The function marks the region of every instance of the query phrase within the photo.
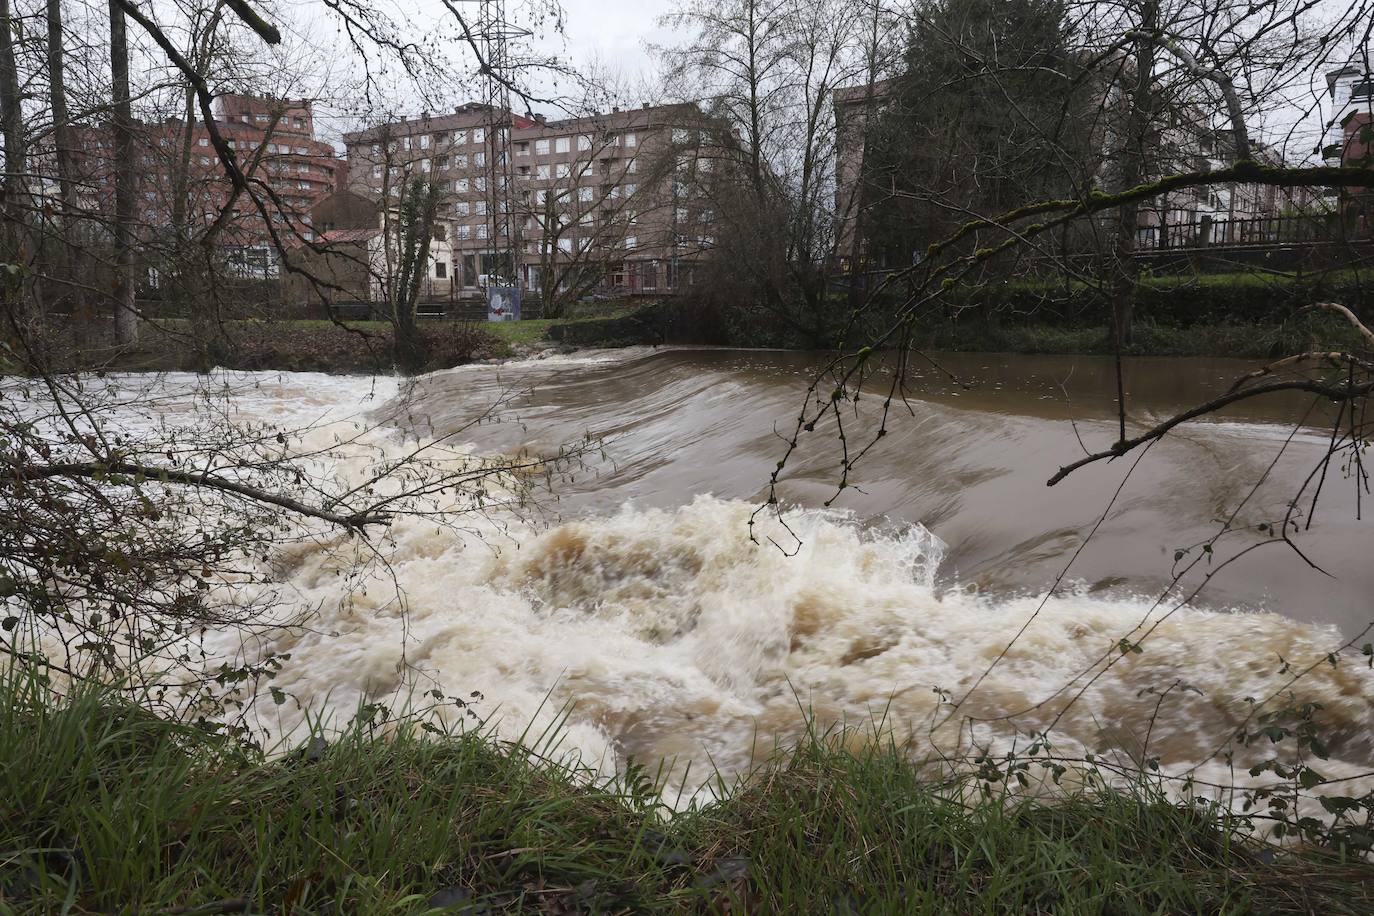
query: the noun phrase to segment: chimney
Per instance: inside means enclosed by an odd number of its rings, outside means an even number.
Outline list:
[[[613,106],[612,109],[612,113],[620,113],[621,110],[619,106]]]
[[[546,124],[546,116],[542,114],[535,114],[534,117],[535,122],[541,125]]]
[[[430,112],[426,110],[421,112],[421,120],[426,121],[430,121]]]
[[[642,102],[642,109],[646,110],[650,108],[650,104],[648,102],[644,102],[643,104]]]

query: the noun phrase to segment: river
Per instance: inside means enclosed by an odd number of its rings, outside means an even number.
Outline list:
[[[1009,751],[1049,728],[1061,754],[1096,754],[1126,766],[1153,756],[1164,772],[1225,786],[1254,783],[1242,770],[1274,752],[1261,747],[1234,749],[1236,768],[1225,761],[1228,741],[1259,700],[1317,702],[1332,758],[1322,771],[1353,779],[1374,769],[1374,675],[1356,649],[1327,658],[1374,619],[1370,525],[1357,519],[1354,483],[1333,466],[1314,523],[1296,539],[1319,570],[1259,527],[1277,521],[1325,448],[1330,411],[1300,398],[1271,398],[1180,429],[1143,455],[1087,466],[1053,488],[1045,482],[1062,465],[1115,439],[1113,366],[1110,359],[953,354],[909,373],[906,404],[830,510],[840,463],[833,428],[808,434],[780,477],[784,526],[764,512],[754,542],[747,526],[794,424],[816,357],[784,352],[674,349],[601,352],[439,372],[411,383],[259,373],[246,412],[281,423],[360,410],[404,417],[398,437],[458,438],[476,453],[546,452],[590,434],[601,448],[558,486],[537,520],[462,535],[407,521],[393,534],[386,570],[361,583],[341,574],[349,560],[337,545],[302,549],[279,568],[296,601],[319,610],[315,625],[248,646],[293,655],[277,682],[294,700],[262,711],[263,725],[281,735],[300,722],[294,703],[344,714],[360,701],[389,701],[420,688],[483,695],[473,708],[504,735],[534,741],[556,728],[559,748],[609,772],[633,759],[668,762],[672,773],[738,772],[814,722],[899,741],[916,759],[979,747]],[[1224,389],[1251,364],[1225,360],[1141,359],[1127,362],[1128,414],[1133,431]],[[851,446],[873,431],[877,397],[845,423]],[[1201,546],[1229,518],[1233,531],[1204,555]],[[1211,579],[1186,607],[1178,600]],[[490,422],[468,426],[501,402]],[[1176,573],[1199,559],[1171,590]]]

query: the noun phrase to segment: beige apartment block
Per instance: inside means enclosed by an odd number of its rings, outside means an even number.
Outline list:
[[[648,106],[556,121],[516,115],[471,102],[450,114],[397,120],[345,136],[352,190],[376,201],[398,200],[407,181],[433,182],[440,192],[439,231],[452,250],[453,264],[432,265],[439,279],[447,279],[450,296],[474,295],[491,279],[509,281],[514,274],[527,291],[664,293],[680,286],[693,260],[712,244],[710,208],[702,204],[699,176],[712,168],[716,157],[702,153],[720,143],[720,131],[693,105]]]

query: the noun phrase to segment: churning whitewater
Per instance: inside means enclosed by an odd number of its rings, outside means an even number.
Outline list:
[[[917,761],[1024,748],[1048,731],[1056,754],[1072,759],[1088,755],[1126,769],[1154,759],[1165,774],[1193,776],[1193,791],[1255,784],[1248,767],[1273,755],[1273,748],[1231,743],[1256,706],[1315,703],[1331,757],[1321,768],[1328,778],[1353,777],[1344,793],[1363,791],[1374,762],[1374,673],[1356,653],[1331,654],[1347,641],[1338,628],[1259,609],[1207,611],[1159,600],[1144,586],[1103,590],[1081,581],[1044,599],[1045,590],[974,588],[941,571],[953,550],[918,522],[797,506],[782,524],[766,515],[753,541],[748,524],[757,500],[699,492],[676,499],[625,499],[613,510],[570,499],[534,520],[497,512],[454,527],[422,517],[401,517],[381,542],[371,544],[323,530],[270,558],[274,590],[311,616],[307,626],[271,630],[244,641],[238,633],[210,634],[210,658],[291,656],[273,683],[290,701],[256,705],[256,725],[277,738],[291,738],[308,713],[344,720],[364,702],[403,707],[434,688],[450,696],[482,695],[471,708],[500,735],[535,742],[556,731],[558,751],[611,774],[631,760],[666,763],[677,784],[695,785],[713,772],[738,773],[813,726],[848,729],[846,741],[895,740]],[[296,374],[237,376],[234,409],[242,419],[308,429],[297,446],[345,480],[413,447],[453,405],[440,394],[499,370],[470,368],[424,379],[414,389],[394,381]],[[635,410],[659,423],[672,404],[637,407],[622,402],[608,441],[608,468],[587,467],[572,489],[590,493],[632,463],[613,444],[636,435],[628,418]],[[596,358],[536,367],[544,378],[604,370]],[[549,431],[535,410],[516,421],[524,444],[539,444]],[[454,454],[492,452],[486,426],[474,426]],[[354,439],[366,416],[406,417]],[[163,384],[194,386],[190,377],[172,377]],[[349,442],[326,459],[330,442]]]

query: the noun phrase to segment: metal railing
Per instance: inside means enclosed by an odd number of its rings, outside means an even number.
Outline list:
[[[1322,243],[1369,237],[1368,227],[1345,225],[1337,216],[1267,216],[1258,218],[1214,219],[1205,216],[1199,220],[1142,227],[1137,230],[1137,250],[1184,250],[1215,247],[1256,247]]]

